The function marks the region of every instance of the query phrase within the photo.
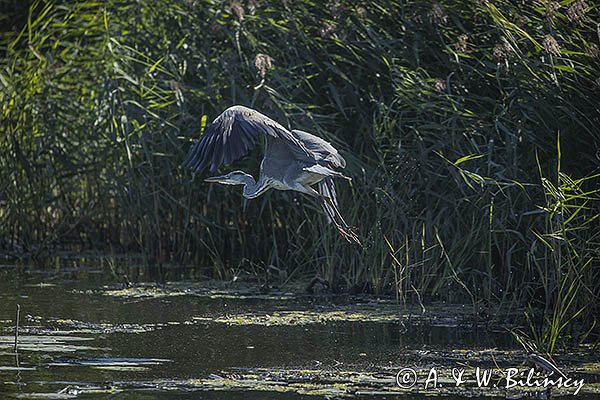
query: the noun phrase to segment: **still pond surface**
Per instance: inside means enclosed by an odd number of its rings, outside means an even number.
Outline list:
[[[202,284],[191,282],[125,285],[117,282],[102,269],[60,268],[51,271],[5,266],[0,268],[0,398],[93,399],[218,399],[374,398],[378,399],[490,397],[543,398],[549,393],[542,387],[506,388],[501,372],[512,366],[526,372],[531,366],[508,330],[489,314],[475,314],[469,307],[430,306],[425,308],[401,306],[392,300],[342,296],[311,296],[279,290],[264,291],[239,284]],[[577,398],[596,398],[600,386],[598,376],[600,360],[591,347],[583,347],[558,357],[557,361],[570,377],[586,381]],[[489,387],[477,387],[475,372],[477,367],[493,370],[495,375]],[[17,353],[13,352],[16,304],[21,310]],[[552,388],[554,397],[568,396],[577,389],[573,388]],[[405,368],[414,370],[417,381],[413,386],[411,371],[406,369],[400,379],[407,388],[397,385],[397,374]],[[433,367],[436,372],[436,387],[424,385]],[[456,388],[454,374],[464,369],[465,382]]]

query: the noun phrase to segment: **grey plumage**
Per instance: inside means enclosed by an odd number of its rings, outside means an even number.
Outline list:
[[[343,169],[347,163],[331,144],[316,136],[300,130],[289,130],[270,118],[252,109],[240,105],[230,107],[221,114],[209,125],[199,141],[191,149],[183,165],[197,172],[201,172],[208,167],[214,172],[222,163],[229,164],[246,155],[256,144],[260,136],[265,136],[265,148],[258,181],[242,171],[235,171],[223,176],[207,178],[206,181],[235,185],[244,185],[243,194],[246,198],[254,198],[271,188],[282,190],[293,190],[305,193],[319,200],[329,220],[346,240],[361,244],[352,228],[347,225],[339,211],[333,178],[338,177],[347,178],[335,169]],[[317,190],[311,187],[317,183]]]

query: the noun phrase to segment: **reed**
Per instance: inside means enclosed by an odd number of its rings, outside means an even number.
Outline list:
[[[10,17],[20,25],[15,28],[3,23],[0,69],[2,123],[0,127],[0,245],[3,253],[18,257],[40,257],[61,250],[85,250],[140,254],[146,266],[142,273],[156,279],[181,275],[230,279],[236,276],[260,275],[263,280],[275,271],[285,281],[321,276],[342,290],[397,294],[408,301],[464,302],[478,308],[502,304],[517,307],[532,305],[546,316],[554,338],[575,315],[588,328],[598,313],[598,259],[597,150],[600,139],[597,99],[600,88],[599,46],[596,30],[599,8],[585,2],[439,1],[329,1],[325,7],[313,1],[145,1],[65,2],[33,2],[28,11],[15,6]],[[235,189],[207,185],[180,166],[186,152],[206,124],[226,107],[237,103],[249,105],[283,122],[322,135],[343,151],[353,182],[339,182],[340,203],[349,222],[358,227],[365,247],[362,251],[346,244],[325,222],[314,202],[294,193],[271,193],[247,203]],[[239,165],[256,173],[259,151]]]

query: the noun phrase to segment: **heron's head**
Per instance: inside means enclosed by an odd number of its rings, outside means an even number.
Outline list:
[[[254,178],[242,171],[234,171],[222,176],[211,177],[204,179],[205,182],[226,184],[229,185],[239,185],[248,183],[250,177],[254,182]]]

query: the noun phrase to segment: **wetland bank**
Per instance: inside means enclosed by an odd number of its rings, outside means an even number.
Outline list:
[[[600,146],[598,6],[583,0],[555,2],[392,0],[362,1],[231,1],[204,0],[8,1],[0,11],[0,397],[43,398],[187,398],[190,393],[205,398],[239,398],[488,396],[519,397],[541,388],[513,391],[472,385],[475,368],[529,368],[530,354],[555,361],[569,378],[586,380],[578,396],[597,396],[600,294],[598,150]],[[234,104],[249,106],[282,123],[314,133],[335,145],[347,162],[345,172],[353,180],[337,184],[338,202],[348,224],[356,227],[363,249],[350,246],[327,224],[317,202],[296,193],[270,193],[248,202],[233,188],[211,187],[180,165],[189,149],[219,113]],[[414,368],[418,377],[426,377],[432,366],[439,366],[441,388],[400,388],[395,376],[403,367]],[[256,175],[261,154],[258,149],[233,166]],[[464,368],[470,384],[452,387],[452,368]],[[13,350],[16,305],[21,307],[17,355]],[[553,388],[553,395],[568,395],[566,388]]]

